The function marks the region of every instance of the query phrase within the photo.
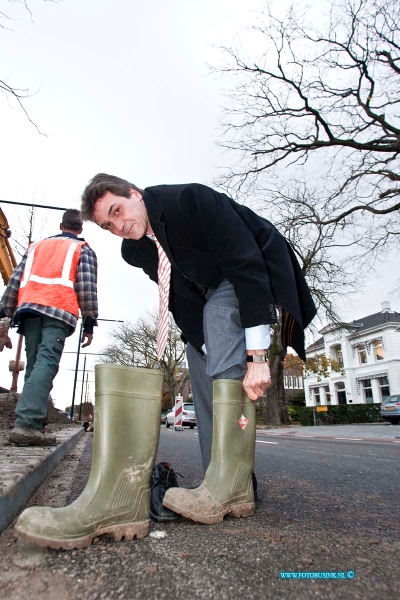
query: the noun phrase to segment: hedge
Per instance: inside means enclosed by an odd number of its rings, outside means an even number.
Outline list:
[[[353,405],[340,405],[328,406],[327,412],[316,412],[316,417],[317,425],[345,424],[360,423],[366,423],[377,422],[381,420],[380,415],[380,404],[357,404]],[[314,425],[313,407],[288,407],[289,413],[292,419],[305,426]]]

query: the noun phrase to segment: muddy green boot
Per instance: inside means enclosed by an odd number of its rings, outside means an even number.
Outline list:
[[[174,488],[167,491],[163,503],[166,507],[183,516],[202,523],[211,524],[220,522],[228,512],[235,517],[251,516],[254,512],[254,495],[252,481],[254,465],[256,423],[255,416],[255,403],[250,400],[243,389],[241,380],[218,379],[213,381],[213,434],[211,460],[203,482],[199,487],[194,489]]]
[[[111,534],[115,540],[141,538],[147,535],[149,527],[150,480],[159,440],[162,384],[164,379],[162,371],[105,364],[95,366],[96,389],[94,443],[91,473],[85,489],[76,501],[64,508],[35,507],[26,509],[17,520],[16,531],[20,537],[44,547],[71,549],[89,546],[94,538],[103,534]]]

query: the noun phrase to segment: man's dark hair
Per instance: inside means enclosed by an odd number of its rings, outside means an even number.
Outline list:
[[[96,202],[104,196],[107,192],[130,199],[131,193],[131,188],[143,194],[143,190],[125,180],[115,176],[102,173],[99,174],[95,175],[86,187],[82,195],[81,204],[81,213],[83,220],[88,220],[93,221],[93,213],[95,208]]]
[[[63,228],[68,230],[75,231],[79,232],[82,228],[83,224],[83,221],[79,210],[75,209],[67,209],[63,215],[61,224]]]

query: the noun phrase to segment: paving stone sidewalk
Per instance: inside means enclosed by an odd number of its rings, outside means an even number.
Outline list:
[[[39,447],[19,447],[8,443],[8,431],[4,430],[0,431],[0,533],[4,531],[51,471],[78,441],[84,433],[84,429],[80,426],[75,427],[70,425],[66,427],[57,427],[55,433],[60,443],[56,446],[43,448]]]
[[[300,426],[291,425],[285,428],[267,429],[259,429],[256,434],[272,435],[276,436],[280,435],[285,436],[303,436],[321,438],[338,438],[374,441],[379,441],[400,442],[400,425],[392,425],[388,423],[368,423],[364,424],[336,425]]]

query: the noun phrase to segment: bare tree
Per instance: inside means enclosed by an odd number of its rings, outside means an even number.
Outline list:
[[[315,334],[318,322],[337,322],[341,320],[337,308],[342,298],[360,290],[363,281],[356,263],[352,264],[347,255],[347,250],[357,244],[358,239],[347,240],[338,222],[322,224],[314,190],[309,189],[306,184],[297,183],[291,187],[283,186],[278,190],[269,190],[269,217],[275,220],[275,224],[291,245],[307,281],[317,309],[317,322],[310,327]],[[268,391],[268,400],[265,412],[268,424],[273,426],[289,423],[284,388],[284,362],[288,349],[281,344],[281,320],[273,328],[272,341],[269,352],[269,356],[272,384]]]
[[[42,218],[38,225],[37,220],[37,208],[33,207],[23,209],[23,217],[21,218],[19,210],[15,210],[16,219],[19,223],[18,231],[13,231],[11,240],[14,251],[22,258],[30,244],[34,241],[40,239],[45,225],[47,221],[45,217]]]
[[[307,11],[293,7],[281,18],[279,5],[269,3],[243,46],[223,47],[226,64],[213,70],[226,78],[226,107],[223,114],[222,146],[237,153],[238,162],[219,179],[218,184],[248,202],[257,197],[262,209],[289,241],[305,274],[322,320],[338,321],[337,302],[340,297],[358,289],[362,282],[362,270],[355,271],[355,261],[376,259],[399,239],[400,177],[400,124],[398,112],[400,101],[400,39],[399,35],[400,5],[396,0],[329,0],[329,13],[324,21],[316,12],[320,27],[307,22]],[[283,383],[283,362],[287,349],[281,346],[279,323],[274,329],[270,352],[272,385],[268,392],[268,422],[273,425],[287,422]],[[256,50],[247,50],[253,45],[248,41],[256,41]]]
[[[318,191],[301,182],[292,182],[290,186],[282,186],[279,190],[273,189],[269,191],[269,215],[279,230],[286,238],[294,251],[307,282],[316,305],[319,322],[331,321],[336,322],[341,321],[337,308],[343,298],[360,290],[364,279],[356,264],[349,260],[349,251],[354,252],[362,237],[352,232],[348,235],[338,222],[324,224],[325,214],[318,208]]]
[[[167,345],[162,360],[158,362],[157,349],[158,316],[153,313],[149,313],[144,317],[140,317],[134,324],[127,322],[117,325],[111,334],[113,341],[102,350],[103,357],[102,362],[149,368],[155,368],[158,364],[164,372],[164,379],[168,386],[171,400],[181,391],[189,376],[187,369],[182,369],[181,364],[185,357],[185,347],[180,337],[180,331],[174,322],[170,323]]]
[[[16,87],[12,85],[5,79],[0,79],[0,90],[6,98],[10,104],[14,101],[22,110],[28,119],[36,128],[41,133],[36,125],[29,116],[23,101],[32,96],[32,94],[28,88]],[[7,0],[10,6],[9,6],[7,11],[0,10],[0,30],[12,30],[12,26],[13,22],[17,17],[14,16],[13,10],[21,8],[27,12],[33,23],[33,16],[27,0]],[[57,2],[57,0],[42,0],[45,2]]]
[[[400,121],[399,117],[400,95],[400,3],[396,0],[329,0],[329,13],[324,21],[318,12],[313,18],[323,23],[320,27],[306,21],[308,13],[292,7],[284,17],[278,19],[279,7],[269,4],[252,30],[261,50],[249,55],[242,48],[224,47],[226,64],[214,70],[228,76],[228,103],[225,112],[222,145],[239,152],[240,160],[223,179],[224,184],[237,192],[247,190],[264,175],[268,177],[278,166],[291,177],[300,175],[319,184],[319,206],[322,213],[317,222],[322,225],[336,223],[356,229],[365,250],[376,255],[391,242],[397,243],[399,234],[400,184]],[[361,230],[369,235],[360,236]]]

